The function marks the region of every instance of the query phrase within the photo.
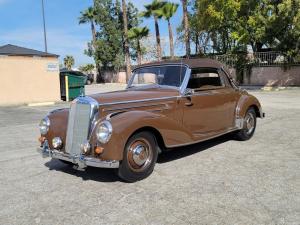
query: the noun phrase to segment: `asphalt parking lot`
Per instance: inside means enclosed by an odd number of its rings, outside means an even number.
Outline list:
[[[251,92],[260,99],[267,116],[264,120],[259,120],[255,136],[250,141],[244,142],[233,141],[228,135],[204,143],[178,149],[161,155],[152,175],[145,180],[131,184],[121,182],[112,170],[91,168],[84,172],[76,171],[56,160],[42,159],[36,151],[39,121],[49,110],[66,106],[67,104],[39,107],[20,106],[16,107],[0,107],[0,203],[0,224],[50,224],[128,224],[132,225],[151,224],[286,224],[299,224],[300,218],[300,90],[285,90],[276,92],[265,92],[257,91]]]

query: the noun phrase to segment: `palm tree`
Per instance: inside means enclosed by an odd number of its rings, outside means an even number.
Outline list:
[[[93,45],[95,45],[96,39],[96,35],[95,24],[94,19],[95,21],[95,11],[93,7],[89,7],[89,8],[79,13],[82,15],[79,18],[79,24],[84,24],[89,23],[91,24],[91,28],[93,41]]]
[[[161,15],[160,11],[166,3],[165,1],[156,0],[152,0],[154,1],[150,4],[144,6],[146,10],[140,14],[142,15],[140,16],[147,18],[153,17],[155,22],[156,41],[157,47],[157,52],[158,60],[161,60],[162,56],[161,42],[160,38],[160,34],[158,22],[158,19],[162,18],[162,13]]]
[[[183,9],[183,17],[184,33],[184,37],[186,49],[186,57],[189,58],[190,56],[190,40],[189,23],[188,15],[187,4],[187,0],[181,0]]]
[[[93,7],[89,7],[89,8],[81,12],[81,16],[79,18],[79,24],[83,24],[90,23],[91,27],[92,37],[92,46],[94,51],[95,51],[97,47],[96,44],[97,38],[96,36],[95,21],[96,12],[94,8]],[[96,67],[96,71],[99,73],[100,77],[99,77],[101,82],[104,82],[104,80],[101,76],[100,69],[100,63],[95,60]],[[94,80],[96,80],[95,78]]]
[[[64,63],[65,67],[69,70],[71,70],[73,65],[74,65],[75,61],[73,57],[74,56],[66,55],[64,59]]]
[[[127,8],[126,1],[124,0],[122,0],[122,14],[123,18],[124,40],[125,60],[126,60],[126,81],[128,82],[131,71],[130,64],[130,54],[129,50],[128,35],[128,29],[127,12]]]
[[[133,27],[135,28],[131,28],[128,33],[128,38],[132,40],[136,40],[136,44],[137,44],[136,48],[137,52],[137,59],[139,66],[142,62],[142,50],[140,41],[145,37],[147,37],[149,34],[149,29],[146,27]]]
[[[171,18],[173,17],[177,10],[179,6],[178,4],[169,2],[165,4],[164,7],[162,7],[160,14],[162,14],[163,18],[168,21],[169,38],[170,46],[170,55],[173,60],[174,56],[174,41],[172,27],[170,21]]]

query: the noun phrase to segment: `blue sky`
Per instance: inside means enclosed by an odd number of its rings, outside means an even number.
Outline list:
[[[48,47],[48,51],[60,55],[60,61],[66,55],[74,55],[76,66],[87,63],[92,62],[92,59],[83,54],[86,44],[91,38],[90,25],[78,25],[78,18],[81,11],[92,5],[92,0],[45,0],[45,8],[47,31]],[[41,0],[0,0],[0,45],[9,44],[13,44],[38,50],[44,50],[43,37],[43,31],[41,7]],[[176,28],[181,23],[182,13],[181,6],[172,20],[174,33],[176,32]],[[160,29],[162,37],[168,39],[168,31],[166,21],[160,21]],[[151,2],[151,0],[130,0],[139,10],[143,10],[143,5]],[[147,19],[142,23],[150,28],[151,33],[154,33],[154,23],[152,19]],[[173,0],[172,2],[180,3],[180,0]],[[176,51],[180,51],[179,47]]]

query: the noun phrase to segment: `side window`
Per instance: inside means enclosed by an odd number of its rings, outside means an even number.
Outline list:
[[[195,91],[205,90],[221,88],[225,86],[223,80],[220,76],[217,69],[205,68],[200,68],[196,69],[193,69],[191,75],[188,85],[188,88],[192,89]]]
[[[221,76],[226,87],[232,87],[231,83],[228,77],[223,70],[220,70],[219,72]]]

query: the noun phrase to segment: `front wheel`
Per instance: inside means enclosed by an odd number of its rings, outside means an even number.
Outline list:
[[[245,141],[250,139],[253,135],[255,131],[256,127],[256,114],[254,108],[249,108],[244,118],[244,122],[243,127],[241,130],[236,133],[236,138],[241,141]]]
[[[158,155],[158,148],[156,140],[153,134],[149,132],[141,132],[132,136],[128,141],[125,147],[123,159],[120,165],[118,172],[119,177],[128,182],[135,182],[143,179],[149,176],[153,171]]]

